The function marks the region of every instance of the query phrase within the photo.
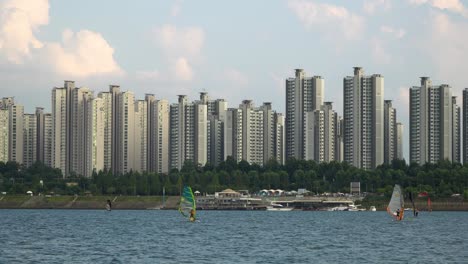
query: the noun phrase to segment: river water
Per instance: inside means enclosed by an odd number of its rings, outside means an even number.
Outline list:
[[[468,212],[421,212],[418,218],[407,217],[401,222],[394,221],[384,212],[320,212],[214,211],[198,211],[199,222],[190,223],[176,211],[149,210],[145,211],[63,210],[0,210],[0,263],[468,263]]]

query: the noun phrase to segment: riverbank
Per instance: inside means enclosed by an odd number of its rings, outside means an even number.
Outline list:
[[[137,210],[158,209],[162,207],[163,203],[163,196],[47,196],[10,195],[0,196],[0,209],[104,209],[106,204],[107,200],[112,200],[112,209],[133,210]],[[468,211],[468,202],[458,199],[445,199],[438,201],[432,201],[432,211]],[[376,206],[378,211],[385,211],[388,201],[381,199],[363,201],[362,206],[368,210],[371,205]],[[164,209],[174,210],[178,208],[179,196],[165,196]],[[416,201],[416,207],[422,211],[427,210],[427,203],[422,201]],[[407,200],[406,207],[411,207],[411,203]]]
[[[112,209],[126,209],[141,210],[161,208],[163,204],[163,200],[161,196],[52,196],[48,197],[44,196],[7,195],[5,196],[0,196],[0,209],[104,209],[108,199],[112,201]],[[180,198],[177,196],[165,197],[164,209],[176,209]]]

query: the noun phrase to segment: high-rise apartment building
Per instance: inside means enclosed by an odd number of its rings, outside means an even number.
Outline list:
[[[13,104],[8,107],[9,111],[9,152],[8,150],[9,156],[9,161],[14,161],[20,164],[24,163],[23,162],[23,129],[24,121],[23,123],[24,113],[24,107],[21,105]]]
[[[433,85],[429,77],[421,77],[421,87],[410,87],[410,161],[421,164],[430,163],[435,163],[440,160],[447,159],[453,162],[453,131],[454,127],[453,120],[453,107],[452,90],[450,86],[445,84],[436,86]]]
[[[463,132],[462,130],[463,136],[463,163],[468,163],[468,88],[463,89],[463,100],[462,104],[463,112]]]
[[[37,120],[35,114],[24,114],[23,123],[23,166],[29,167],[35,163],[37,159]]]
[[[384,77],[378,74],[370,76],[365,76],[363,69],[359,67],[354,67],[354,76],[349,76],[344,78],[344,84],[343,95],[344,103],[343,107],[344,115],[344,160],[355,167],[367,169],[374,168],[384,162],[384,155],[383,151],[384,147]]]
[[[264,129],[263,110],[260,108],[255,108],[253,102],[250,100],[244,100],[239,107],[242,111],[242,159],[252,164],[263,165],[264,157]]]
[[[36,126],[37,124],[36,132],[37,136],[36,143],[36,151],[37,155],[36,160],[37,160],[43,163],[47,166],[52,167],[52,117],[51,113],[44,113],[44,108],[40,107],[36,107]]]
[[[6,163],[8,161],[9,155],[9,151],[8,153],[9,147],[9,110],[0,108],[0,162],[2,162]]]
[[[384,103],[384,162],[389,165],[396,158],[397,148],[397,130],[396,113],[396,109],[392,107],[392,100],[385,100]]]
[[[104,106],[104,99],[100,97],[92,99],[91,107],[90,111],[92,116],[90,122],[91,132],[89,136],[91,137],[89,141],[90,152],[88,152],[89,157],[86,158],[91,160],[87,162],[88,167],[87,165],[86,169],[87,177],[91,176],[93,171],[98,172],[105,169],[105,156],[104,152],[105,148],[105,122],[106,114]]]
[[[119,88],[111,84],[109,92],[102,92],[98,94],[98,97],[102,99],[103,125],[104,130],[103,147],[103,163],[104,169],[113,171],[112,169],[113,155],[112,157],[113,151],[113,134],[112,132],[114,128],[113,123],[114,125],[114,118],[113,105],[116,101],[113,98],[117,95],[112,91]]]
[[[404,127],[402,123],[397,123],[396,126],[397,127],[396,130],[397,133],[396,138],[396,159],[401,160],[403,160],[404,159],[403,154],[403,143],[404,131]]]
[[[134,127],[135,125],[135,100],[133,92],[127,91],[125,92],[121,92],[117,97],[117,108],[115,113],[116,117],[116,122],[115,131],[117,142],[114,149],[117,150],[115,159],[116,161],[113,166],[113,169],[118,173],[126,173],[132,170],[136,170],[136,165],[133,158],[135,154],[135,143],[134,145],[135,131]]]
[[[295,78],[288,78],[286,82],[286,138],[285,142],[286,148],[286,159],[292,158],[301,159],[306,159],[306,146],[311,143],[307,142],[305,133],[307,129],[306,125],[307,121],[306,118],[309,112],[320,109],[321,105],[323,104],[324,90],[324,80],[321,76],[306,77],[306,73],[301,69],[296,69]]]
[[[284,144],[285,132],[285,119],[283,114],[279,113],[275,113],[274,116],[274,142],[273,140],[274,148],[274,154],[273,156],[279,164],[284,164],[285,162],[285,148]]]
[[[452,161],[455,162],[460,163],[461,161],[461,138],[460,140],[461,114],[460,108],[457,104],[456,100],[456,96],[452,96],[452,123],[453,127],[452,132]]]
[[[170,123],[169,116],[170,118],[169,108],[170,108],[168,100],[158,100],[154,102],[153,101],[152,106],[154,115],[153,118],[154,130],[152,131],[154,140],[153,140],[155,155],[154,171],[161,173],[169,173],[169,164],[170,160],[169,153],[169,145],[170,139],[169,135],[170,129]]]
[[[141,172],[148,170],[147,166],[148,136],[148,102],[145,100],[137,100],[135,103],[135,115],[134,119],[135,123],[134,128],[135,129],[134,136],[134,146],[135,150],[133,158],[134,162],[134,169]]]
[[[92,126],[93,114],[92,110],[93,96],[93,92],[89,89],[85,87],[77,88],[79,87],[71,89],[72,96],[69,109],[71,109],[71,119],[69,123],[69,127],[71,125],[70,135],[71,145],[70,157],[68,158],[70,162],[70,173],[80,176],[91,177],[92,167]]]

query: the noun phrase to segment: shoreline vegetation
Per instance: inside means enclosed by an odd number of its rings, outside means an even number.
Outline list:
[[[107,200],[112,200],[112,210],[152,210],[156,209],[171,210],[177,210],[180,196],[166,196],[164,199],[164,208],[162,208],[163,200],[163,196],[76,196],[72,195],[48,196],[11,195],[0,196],[0,209],[77,209],[104,210]],[[458,198],[449,198],[436,200],[432,202],[432,211],[468,211],[468,202]],[[372,205],[376,207],[378,211],[385,211],[389,199],[384,197],[374,197],[366,197],[361,201],[356,203],[367,209]],[[422,200],[417,200],[416,207],[421,211],[427,211],[427,204]],[[410,201],[404,201],[408,207],[412,207]],[[273,198],[267,197],[266,200]]]
[[[227,189],[235,190],[259,198],[262,190],[283,190],[287,193],[302,190],[305,196],[317,198],[335,194],[346,195],[351,194],[350,183],[357,182],[359,187],[358,192],[353,188],[353,194],[360,194],[360,199],[356,203],[367,209],[373,205],[379,210],[385,210],[392,193],[394,184],[402,185],[404,195],[426,193],[432,201],[432,210],[468,210],[468,164],[453,163],[446,160],[433,164],[419,165],[415,163],[408,164],[403,160],[394,160],[390,165],[381,165],[371,170],[360,169],[343,162],[318,163],[314,161],[290,159],[283,165],[272,159],[263,166],[242,161],[238,162],[231,157],[215,166],[208,164],[202,166],[187,160],[180,170],[174,169],[167,173],[141,172],[129,172],[117,175],[105,170],[92,173],[92,177],[87,178],[72,174],[64,178],[60,169],[52,168],[38,162],[27,168],[15,162],[0,163],[0,208],[61,208],[84,209],[103,209],[108,199],[112,201],[113,209],[157,209],[161,207],[163,196],[167,197],[165,208],[176,209],[182,186],[188,185],[198,194],[212,194]],[[416,208],[423,210],[427,207],[427,198],[416,198]],[[274,196],[265,199],[292,199],[292,197]],[[321,207],[313,205],[313,210]],[[407,200],[406,206],[411,207]]]

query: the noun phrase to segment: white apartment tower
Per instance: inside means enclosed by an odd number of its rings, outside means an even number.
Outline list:
[[[283,114],[279,113],[275,113],[274,116],[274,142],[273,140],[274,147],[274,156],[279,164],[284,164],[285,162],[285,148],[284,144],[285,124],[285,119]]]
[[[24,114],[23,125],[23,166],[29,167],[35,163],[37,159],[37,120],[35,114]]]
[[[453,112],[452,119],[453,128],[452,131],[452,161],[455,162],[460,163],[461,161],[461,138],[460,140],[461,114],[460,108],[457,104],[456,100],[456,96],[452,96],[452,114]]]
[[[344,115],[344,160],[355,167],[367,169],[374,168],[384,162],[384,156],[383,152],[384,146],[384,77],[378,74],[370,76],[365,76],[363,69],[359,67],[354,67],[354,76],[349,76],[344,78],[343,94],[344,103],[343,107]]]
[[[433,86],[429,77],[421,77],[421,87],[410,87],[410,161],[421,164],[430,163],[435,163],[440,160],[447,159],[453,161],[453,113],[452,90],[450,86],[445,84],[437,86]]]
[[[104,105],[104,99],[100,97],[93,99],[90,106],[92,115],[91,122],[91,126],[90,153],[91,159],[90,166],[87,167],[86,170],[88,174],[87,177],[91,176],[93,171],[98,172],[105,169],[104,161],[105,159],[104,151],[105,149],[105,122],[106,115]]]
[[[397,130],[396,113],[396,109],[392,107],[392,100],[385,100],[384,103],[384,160],[385,164],[390,164],[396,158],[397,148]]]
[[[169,160],[170,162],[169,153],[169,136],[170,126],[169,115],[170,117],[169,108],[169,104],[167,100],[157,100],[152,105],[154,114],[153,118],[154,124],[154,129],[151,133],[156,133],[154,136],[154,147],[156,160],[154,170],[159,173],[169,173]]]
[[[8,154],[9,146],[9,113],[8,109],[4,109],[0,108],[0,162],[2,162],[6,163],[8,160],[9,152]]]
[[[463,112],[463,132],[462,130],[463,136],[463,164],[468,163],[468,88],[463,89],[463,100],[462,104]]]
[[[404,159],[403,154],[403,143],[404,131],[404,127],[402,123],[397,123],[396,126],[397,127],[396,130],[397,133],[396,138],[396,159],[401,160],[403,160]]]
[[[24,163],[23,162],[23,129],[24,121],[23,123],[24,113],[24,108],[22,105],[12,104],[8,106],[9,112],[9,152],[8,150],[9,157],[9,161],[14,161],[20,164]]]
[[[62,175],[65,177],[68,171],[66,170],[67,166],[67,119],[67,89],[63,88],[59,88],[55,87],[52,91],[52,152],[51,150],[52,161],[51,163],[53,168],[58,168],[62,171]]]
[[[72,129],[70,130],[71,140],[71,155],[68,159],[70,160],[70,173],[74,173],[78,176],[91,177],[92,167],[92,158],[91,154],[92,146],[92,124],[93,114],[92,110],[93,92],[89,89],[85,87],[72,89],[71,108],[72,118],[70,124]]]
[[[148,126],[147,128],[148,120],[148,105],[147,101],[143,100],[139,100],[135,102],[135,106],[134,129],[135,129],[134,136],[134,146],[135,150],[133,158],[134,166],[134,170],[139,171],[147,171],[147,161],[148,131]]]
[[[308,113],[319,109],[323,103],[324,91],[324,79],[319,76],[309,77],[305,77],[305,72],[301,69],[296,69],[295,78],[288,78],[286,81],[286,142],[286,159],[292,158],[301,159],[306,159],[306,151],[305,146],[312,143],[306,141],[305,133],[307,129],[306,124],[307,122],[306,117]]]
[[[254,108],[254,103],[250,100],[244,100],[239,107],[242,111],[242,159],[252,164],[257,164],[262,166],[264,161],[264,117],[263,110],[259,108]]]
[[[113,146],[116,151],[115,163],[113,163],[113,168],[116,172],[121,174],[129,172],[131,170],[136,170],[138,165],[134,164],[135,148],[135,128],[134,130],[135,122],[135,100],[133,92],[127,91],[126,92],[122,92],[117,95],[117,108],[115,113],[116,117],[116,122],[115,131],[117,143]]]
[[[118,86],[112,85],[111,84],[109,92],[102,92],[98,94],[98,98],[102,99],[103,126],[104,130],[103,147],[103,169],[112,170],[113,154],[113,134],[112,132],[114,128],[114,118],[113,105],[117,101],[113,99],[120,93]]]

